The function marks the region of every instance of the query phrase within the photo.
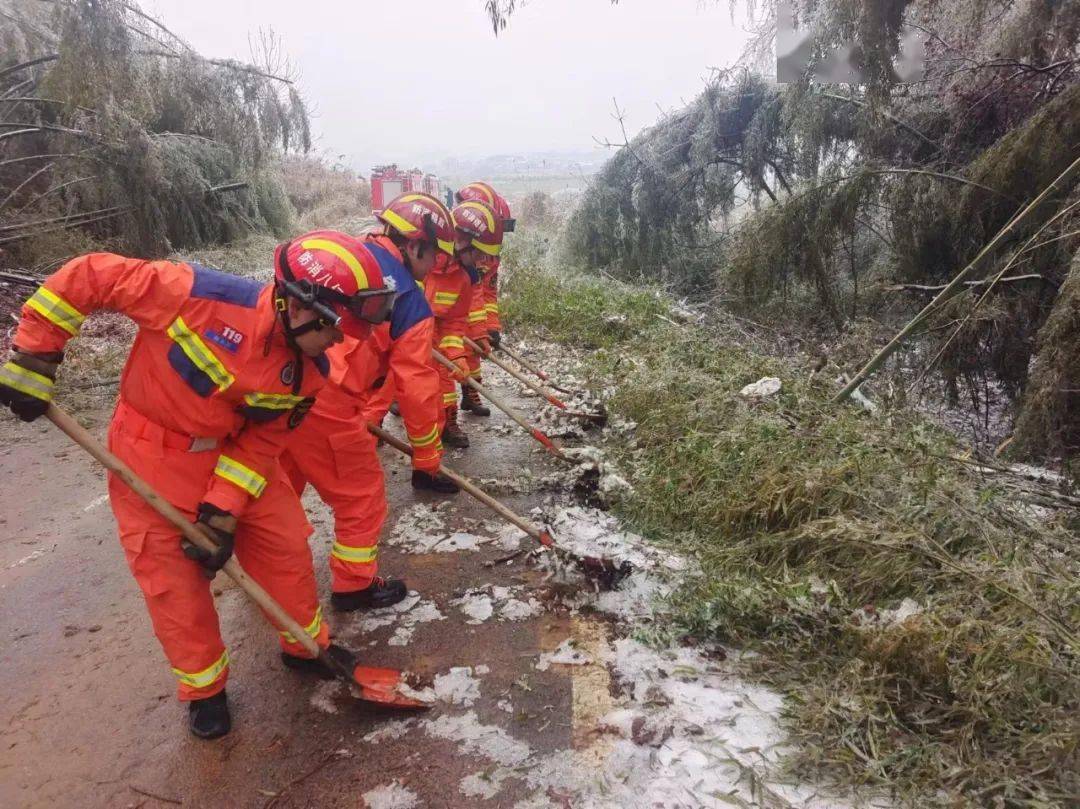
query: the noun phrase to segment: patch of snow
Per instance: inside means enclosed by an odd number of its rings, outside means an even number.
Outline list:
[[[370,809],[413,809],[419,805],[418,795],[401,785],[399,781],[395,780],[389,784],[371,790],[362,794],[366,806]]]
[[[739,395],[745,398],[765,398],[776,395],[782,388],[782,383],[780,379],[775,377],[765,377],[742,388]]]
[[[498,768],[492,770],[477,772],[462,779],[459,786],[459,791],[468,798],[478,798],[482,800],[489,800],[498,795],[502,788],[503,781],[510,775],[508,771]]]
[[[579,666],[588,665],[593,662],[592,658],[581,650],[577,649],[574,640],[568,638],[562,642],[555,652],[541,653],[535,667],[538,671],[545,671],[553,664],[557,664]]]
[[[492,616],[494,609],[490,596],[480,592],[470,592],[453,602],[469,619],[467,623],[473,625],[477,625],[487,620]]]
[[[309,700],[310,705],[320,711],[327,714],[338,714],[339,708],[335,699],[344,693],[345,684],[338,679],[321,682],[315,686]]]
[[[406,735],[410,730],[416,726],[417,720],[413,718],[389,721],[383,726],[366,734],[362,738],[363,742],[374,743],[397,739]]]
[[[473,710],[457,716],[444,715],[432,720],[424,720],[420,725],[429,736],[455,742],[465,754],[478,755],[508,767],[519,765],[528,759],[532,752],[528,744],[512,737],[502,728],[481,724]]]
[[[393,606],[372,611],[352,624],[344,624],[341,629],[342,637],[351,638],[361,634],[367,634],[387,626],[395,626],[395,630],[388,642],[392,646],[403,646],[409,644],[417,625],[446,619],[434,603],[423,599],[416,591],[411,591],[404,600]]]
[[[508,599],[500,608],[499,613],[500,618],[510,621],[522,621],[540,614],[543,610],[542,604],[535,599],[530,597],[528,602],[522,601],[515,598]]]
[[[467,667],[452,668],[445,674],[436,675],[434,682],[434,689],[437,699],[455,705],[471,706],[480,696],[480,681],[473,676],[474,669]],[[480,674],[478,666],[476,672]]]
[[[500,620],[513,621],[522,621],[542,613],[543,605],[531,596],[526,600],[517,596],[522,588],[493,585],[487,585],[467,591],[461,598],[451,602],[456,606],[470,619],[467,623],[475,625],[484,622],[496,614]]]

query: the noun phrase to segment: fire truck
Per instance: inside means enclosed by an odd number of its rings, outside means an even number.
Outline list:
[[[437,176],[424,172],[418,168],[404,171],[399,169],[395,163],[389,165],[377,166],[372,169],[370,178],[371,192],[371,206],[373,214],[379,212],[391,201],[400,194],[408,192],[423,192],[439,198],[441,191],[441,183]]]

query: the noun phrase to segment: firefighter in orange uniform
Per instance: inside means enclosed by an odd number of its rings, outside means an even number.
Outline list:
[[[468,317],[468,336],[480,346],[483,356],[488,354],[492,345],[497,347],[501,338],[501,329],[497,297],[499,257],[497,253],[484,253],[477,262],[477,277],[474,283],[471,308]],[[482,182],[473,182],[462,188],[456,195],[461,202],[471,201],[483,203],[493,211],[504,233],[514,229],[508,204],[489,184]],[[490,411],[473,388],[463,384],[461,408],[478,416],[490,416]],[[471,377],[482,384],[481,357],[467,347],[466,357]]]
[[[234,553],[246,570],[324,648],[329,645],[328,627],[322,617],[307,539],[312,530],[277,460],[291,429],[302,419],[330,366],[323,352],[347,333],[360,338],[388,314],[393,292],[384,283],[378,262],[357,240],[338,232],[312,232],[278,250],[276,282],[266,285],[192,264],[137,260],[101,252],[76,258],[47,279],[24,305],[10,360],[0,368],[0,400],[27,422],[46,413],[64,347],[94,310],[119,310],[140,326],[122,376],[119,399],[109,430],[109,448],[168,501],[215,535],[220,548],[212,554],[183,541],[178,531],[115,476],[109,475],[109,492],[127,562],[144,595],[155,632],[178,680],[179,699],[189,703],[189,729],[200,738],[215,738],[228,732],[232,725],[225,693],[230,657],[222,641],[209,581]],[[288,632],[279,633],[284,663],[292,667],[328,674]],[[352,655],[338,646],[330,652],[347,662]]]
[[[497,255],[502,243],[502,228],[491,209],[479,202],[464,202],[454,208],[452,214],[457,235],[454,259],[433,271],[425,288],[425,292],[436,318],[436,348],[459,367],[457,377],[440,364],[438,370],[442,381],[443,403],[446,414],[443,441],[450,446],[467,448],[470,442],[457,421],[458,402],[456,381],[462,381],[472,375],[464,336],[473,332],[472,313],[476,308],[473,301],[479,279],[478,266],[485,257]]]
[[[430,358],[435,325],[421,285],[439,255],[452,252],[454,235],[449,211],[432,196],[410,193],[395,198],[378,216],[384,224],[384,232],[367,236],[363,243],[377,259],[384,277],[393,280],[398,292],[389,320],[364,341],[348,339],[328,352],[331,363],[330,379],[308,416],[292,437],[282,461],[298,493],[310,482],[334,513],[335,536],[330,555],[333,606],[340,610],[388,607],[404,599],[408,589],[402,580],[378,576],[378,539],[387,514],[384,478],[377,452],[377,443],[366,424],[380,422],[391,397],[395,394],[413,452],[413,488],[447,494],[457,493],[459,487],[439,473],[443,450],[440,438],[442,414],[439,378]]]

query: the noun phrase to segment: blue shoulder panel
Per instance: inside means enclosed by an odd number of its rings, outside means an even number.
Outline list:
[[[322,353],[316,357],[311,358],[318,371],[324,378],[329,376],[330,368],[330,361],[326,354]]]
[[[212,270],[195,263],[187,262],[194,273],[194,281],[190,297],[229,303],[252,309],[257,306],[258,297],[265,285],[257,281]]]
[[[379,245],[368,242],[365,245],[377,259],[383,275],[394,280],[398,293],[391,314],[391,339],[397,339],[414,325],[422,320],[433,316],[429,305],[422,291],[405,266],[388,251]]]

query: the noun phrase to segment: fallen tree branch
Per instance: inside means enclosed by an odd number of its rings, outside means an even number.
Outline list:
[[[930,293],[935,293],[943,290],[949,285],[895,284],[883,287],[883,291],[895,292],[900,291],[914,291]],[[1017,283],[1036,280],[1049,285],[1057,286],[1054,282],[1038,274],[1027,274],[1018,276],[1004,277],[996,282],[998,284]],[[991,284],[993,279],[975,281],[965,281],[963,285],[971,289]]]
[[[0,70],[0,79],[3,79],[12,74],[31,67],[41,64],[58,60],[59,54],[50,54],[38,58],[22,62],[7,68]]]

